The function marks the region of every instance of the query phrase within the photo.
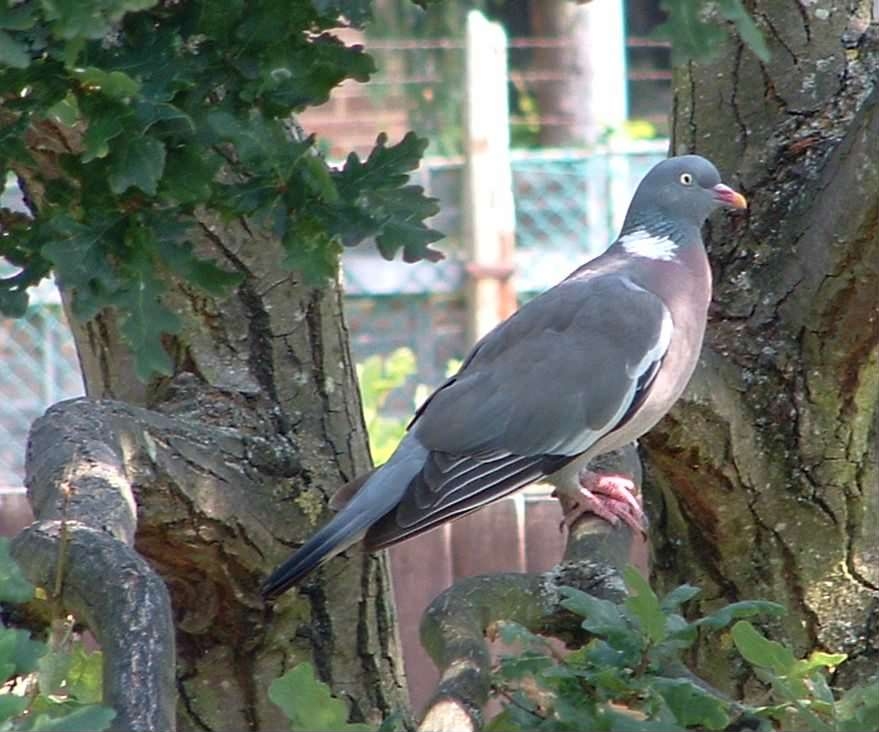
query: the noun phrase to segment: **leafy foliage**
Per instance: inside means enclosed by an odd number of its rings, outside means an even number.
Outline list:
[[[410,376],[416,372],[416,363],[415,356],[411,349],[403,347],[397,349],[386,356],[374,355],[357,364],[356,368],[360,391],[364,418],[367,429],[373,461],[377,464],[385,463],[396,448],[406,431],[407,417],[396,417],[383,413],[388,398],[393,391],[403,385]]]
[[[405,416],[395,416],[389,413],[388,400],[394,391],[404,386],[410,376],[418,372],[415,355],[410,348],[400,347],[386,356],[375,354],[358,363],[356,367],[361,396],[362,409],[367,430],[372,457],[375,464],[381,464],[387,461],[405,434],[411,414],[407,409]],[[432,390],[426,385],[420,384],[415,387],[413,407],[417,409],[428,397]],[[446,365],[446,375],[450,376],[459,370],[461,363],[458,359],[450,359]]]
[[[731,629],[732,638],[739,653],[755,668],[758,678],[769,686],[771,703],[754,709],[761,718],[772,719],[781,729],[827,731],[868,730],[879,729],[879,680],[849,690],[837,698],[828,683],[825,672],[846,661],[846,655],[815,651],[807,659],[797,659],[789,649],[777,642],[767,639],[749,621],[739,620]]]
[[[797,659],[788,648],[763,636],[746,618],[758,615],[780,615],[784,610],[777,604],[759,601],[734,603],[704,617],[688,622],[680,612],[682,605],[696,595],[699,589],[684,584],[660,599],[633,567],[624,572],[629,597],[617,604],[571,588],[564,588],[562,606],[583,619],[581,626],[592,637],[586,645],[563,656],[551,649],[547,642],[521,626],[505,622],[499,632],[505,643],[519,645],[518,654],[502,658],[495,672],[494,688],[505,703],[504,710],[489,723],[487,730],[647,730],[724,729],[746,716],[749,729],[807,731],[876,729],[879,722],[879,682],[836,696],[829,686],[824,672],[846,660],[844,654],[813,653],[808,659]],[[753,707],[730,701],[692,677],[682,676],[681,652],[695,642],[698,633],[706,630],[728,632],[741,656],[753,666],[758,677],[770,687],[771,704]]]
[[[101,653],[87,653],[80,642],[73,642],[69,624],[60,623],[49,644],[34,640],[24,630],[9,628],[0,621],[0,729],[5,732],[30,731],[57,731],[94,730],[98,732],[107,728],[115,715],[114,711],[98,704],[101,698],[102,664]],[[0,602],[23,603],[33,597],[33,589],[9,554],[9,540],[0,537]]]
[[[330,731],[349,732],[368,731],[372,728],[367,725],[348,722],[348,709],[344,702],[333,696],[328,686],[316,678],[313,667],[308,663],[301,663],[273,682],[269,689],[269,699],[283,710],[290,722],[290,729],[294,731],[305,730],[316,732],[326,732]]]
[[[353,723],[348,721],[348,709],[343,701],[332,695],[330,688],[316,677],[313,666],[309,663],[302,662],[271,683],[268,694],[269,699],[281,709],[289,721],[291,732],[369,732],[377,728],[364,723]],[[376,732],[390,732],[400,728],[399,714],[393,713],[386,717]]]
[[[407,261],[440,256],[428,245],[441,237],[423,222],[437,211],[436,202],[407,180],[427,144],[411,133],[392,146],[383,135],[364,162],[352,155],[338,171],[317,154],[315,139],[295,132],[289,116],[327,100],[332,89],[346,79],[367,81],[375,64],[359,45],[346,45],[330,31],[369,20],[370,0],[315,0],[290,4],[284,0],[166,3],[149,0],[80,0],[61,3],[4,3],[0,13],[0,171],[13,170],[31,195],[33,219],[5,217],[0,254],[19,269],[0,281],[0,312],[20,315],[27,306],[27,289],[53,269],[72,294],[76,315],[88,319],[107,306],[122,313],[121,331],[135,354],[138,374],[169,373],[173,364],[161,345],[161,334],[178,332],[181,324],[162,302],[170,273],[214,295],[223,295],[242,280],[233,264],[222,268],[196,254],[193,242],[204,235],[199,210],[225,221],[245,217],[284,245],[286,265],[317,286],[336,273],[340,249],[372,238],[388,259],[400,251]]]

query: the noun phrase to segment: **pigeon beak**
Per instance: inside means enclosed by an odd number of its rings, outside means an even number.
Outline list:
[[[744,196],[722,183],[713,187],[714,196],[714,200],[723,205],[737,209],[743,209],[747,208],[747,201]]]

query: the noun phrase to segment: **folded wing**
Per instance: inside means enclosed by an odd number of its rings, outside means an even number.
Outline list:
[[[423,468],[410,482],[397,507],[370,528],[364,540],[371,550],[383,547],[469,512],[558,470],[635,415],[647,394],[669,345],[674,326],[668,310],[659,298],[617,274],[565,281],[522,307],[515,315],[483,339],[459,371],[429,398],[409,427],[417,441],[429,451]]]

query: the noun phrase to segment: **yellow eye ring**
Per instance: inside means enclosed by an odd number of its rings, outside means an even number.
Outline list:
[[[680,183],[686,186],[691,186],[693,183],[693,176],[689,173],[682,173],[680,177]]]

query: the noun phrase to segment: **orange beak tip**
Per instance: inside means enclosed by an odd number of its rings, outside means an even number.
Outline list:
[[[748,205],[746,198],[742,194],[723,184],[719,184],[713,187],[714,195],[716,200],[723,205],[737,209],[746,209]]]

